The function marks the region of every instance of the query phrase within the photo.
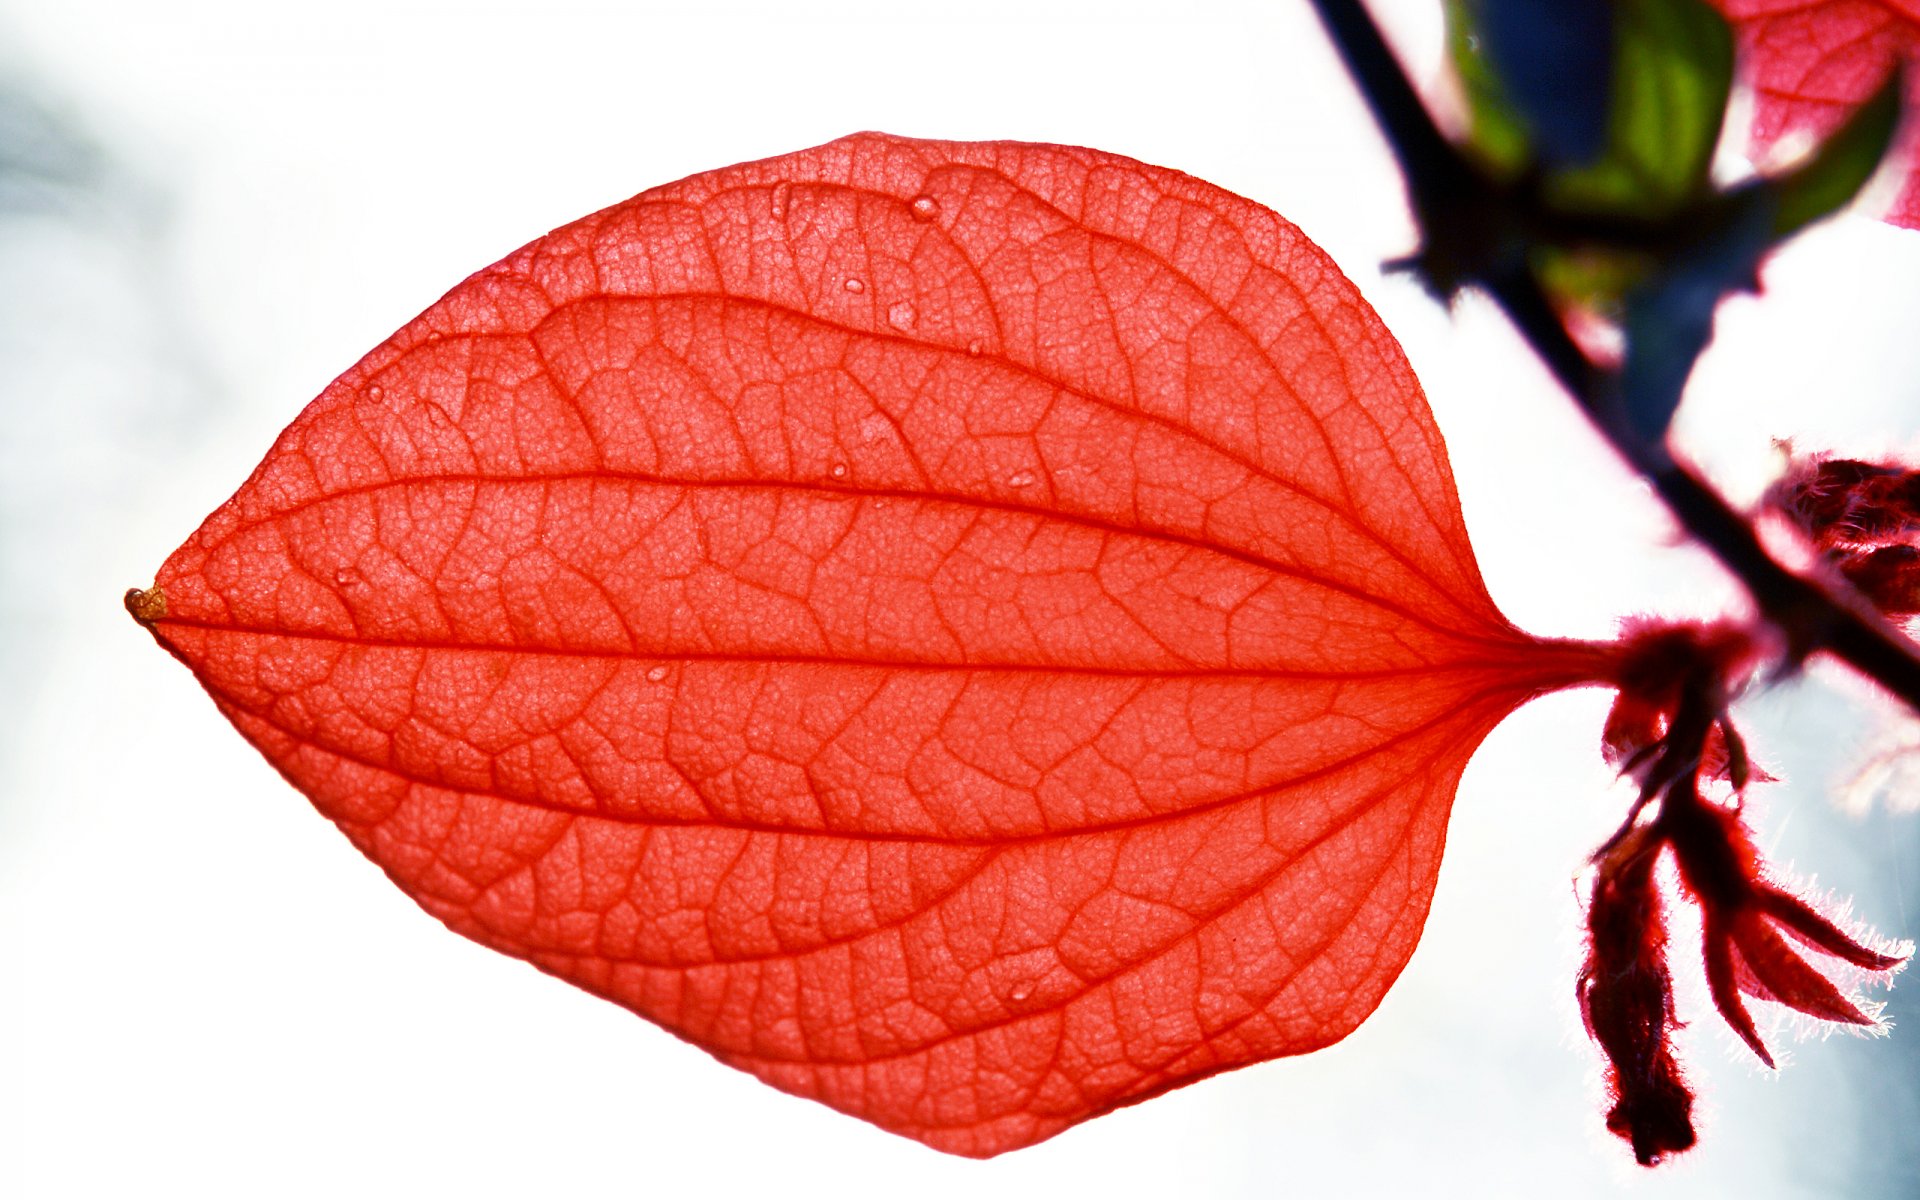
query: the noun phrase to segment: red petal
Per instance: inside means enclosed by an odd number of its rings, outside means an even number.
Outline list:
[[[1715,0],[1737,30],[1743,70],[1757,93],[1754,138],[1762,150],[1790,133],[1805,132],[1819,138],[1832,131],[1885,80],[1890,64],[1902,60],[1908,62],[1907,91],[1909,114],[1920,106],[1920,11],[1911,4],[1873,0]],[[1920,229],[1920,161],[1912,153],[1920,143],[1920,122],[1906,121],[1896,150],[1908,164],[1907,179],[1884,219],[1896,224]]]
[[[1440,436],[1396,344],[1326,256],[1271,212],[1193,179],[1092,150],[861,137],[664,186],[551,234],[470,279],[339,379],[289,428],[251,480],[165,564],[139,612],[242,731],[418,903],[458,931],[612,999],[766,1080],[949,1151],[989,1156],[1215,1071],[1336,1042],[1370,1013],[1412,952],[1427,911],[1455,784],[1481,736],[1527,695],[1595,674],[1592,650],[1541,644],[1511,629],[1488,600],[1467,542]]]

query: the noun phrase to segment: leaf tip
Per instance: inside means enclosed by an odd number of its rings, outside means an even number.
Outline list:
[[[157,585],[147,590],[132,588],[124,594],[124,605],[131,616],[144,627],[169,615],[167,599],[164,590]]]

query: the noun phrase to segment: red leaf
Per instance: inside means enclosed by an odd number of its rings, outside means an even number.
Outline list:
[[[1442,442],[1397,345],[1328,258],[1271,212],[1193,179],[1096,151],[1012,144],[939,144],[866,135],[659,188],[555,232],[471,278],[331,385],[287,430],[258,471],[128,603],[268,758],[418,903],[455,930],[622,1004],[760,1078],[948,1151],[989,1156],[1213,1072],[1338,1041],[1372,1010],[1411,954],[1427,911],[1456,780],[1482,735],[1530,694],[1600,674],[1594,648],[1536,641],[1510,628],[1486,596],[1464,532]]]
[[[1757,93],[1753,137],[1762,151],[1788,134],[1803,132],[1824,138],[1881,85],[1892,63],[1905,60],[1908,116],[1897,139],[1895,153],[1903,155],[1908,173],[1899,193],[1884,216],[1887,222],[1920,229],[1920,122],[1912,118],[1920,109],[1920,64],[1920,0],[1714,0],[1736,28],[1745,75]]]

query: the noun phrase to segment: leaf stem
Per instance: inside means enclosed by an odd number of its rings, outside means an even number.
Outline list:
[[[1842,581],[1805,577],[1784,567],[1762,546],[1750,522],[1693,469],[1673,456],[1663,435],[1649,437],[1629,422],[1620,370],[1596,365],[1576,346],[1525,261],[1524,230],[1498,229],[1511,222],[1512,196],[1467,161],[1440,132],[1361,0],[1313,0],[1316,10],[1400,164],[1424,238],[1423,261],[1433,258],[1433,229],[1445,230],[1450,246],[1442,252],[1451,270],[1440,282],[1478,285],[1492,297],[1598,430],[1629,465],[1648,480],[1679,524],[1743,584],[1762,613],[1783,633],[1792,662],[1819,651],[1831,653],[1920,713],[1920,650]]]

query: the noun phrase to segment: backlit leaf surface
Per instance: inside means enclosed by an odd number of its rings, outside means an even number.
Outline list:
[[[1920,122],[1912,118],[1920,109],[1920,0],[1714,0],[1737,29],[1744,73],[1756,90],[1755,139],[1764,148],[1790,133],[1805,132],[1821,138],[1840,126],[1851,111],[1871,96],[1896,61],[1908,64],[1905,79],[1909,117],[1895,145],[1907,164],[1907,176],[1884,218],[1903,227],[1920,228],[1920,163],[1913,155],[1920,142]]]
[[[1510,628],[1487,597],[1467,543],[1441,439],[1398,347],[1331,261],[1272,212],[1188,177],[1096,151],[1005,143],[945,144],[866,135],[664,186],[550,234],[467,281],[331,385],[130,605],[262,752],[420,905],[457,931],[624,1005],[761,1079],[953,1153],[992,1155],[1211,1072],[1333,1043],[1367,1016],[1408,959],[1425,919],[1457,779],[1483,734],[1526,697],[1594,674],[1591,649],[1538,642]]]

